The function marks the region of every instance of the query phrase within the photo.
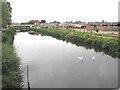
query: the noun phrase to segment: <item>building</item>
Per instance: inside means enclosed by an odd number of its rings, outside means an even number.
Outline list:
[[[38,20],[30,20],[29,23],[32,24],[36,25],[40,25],[40,21]]]

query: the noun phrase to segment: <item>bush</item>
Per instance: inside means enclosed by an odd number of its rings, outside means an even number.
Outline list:
[[[8,28],[10,29],[5,30],[5,32],[3,32],[2,38],[2,42],[5,43],[7,43],[12,44],[14,39],[15,32],[17,32],[12,28]]]
[[[14,48],[9,44],[7,43],[3,44],[2,45],[2,84],[3,88],[19,88],[21,85],[21,71],[19,67],[20,63],[20,59],[21,58],[17,57],[17,55]]]
[[[97,30],[96,28],[96,32],[99,32],[98,28]]]
[[[5,31],[2,36],[3,40],[2,38],[2,88],[17,88],[21,87],[21,79],[22,81],[21,77],[22,79],[21,75],[22,71],[20,69],[20,59],[16,53],[14,47],[12,46],[14,38],[15,32],[15,28],[10,28],[6,30]]]

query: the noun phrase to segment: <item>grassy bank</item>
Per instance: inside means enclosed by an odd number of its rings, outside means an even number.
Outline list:
[[[120,58],[120,46],[118,45],[120,42],[118,38],[118,36],[114,35],[109,35],[97,34],[93,33],[79,32],[78,31],[63,29],[65,30],[57,29],[42,29],[30,28],[30,30],[37,32],[38,32],[45,35],[49,35],[58,39],[65,40],[63,41],[71,42],[79,46],[83,46],[87,48],[88,49],[92,49],[93,47],[95,51],[98,52],[104,52],[106,54],[110,55],[115,58],[117,57]]]
[[[6,30],[5,31],[2,36],[2,86],[3,90],[5,88],[20,88],[21,86],[21,73],[22,71],[20,69],[20,59],[17,55],[14,46],[13,48],[13,43],[15,32],[15,28],[10,28]]]

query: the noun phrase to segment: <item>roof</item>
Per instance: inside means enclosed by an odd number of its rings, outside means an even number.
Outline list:
[[[36,21],[38,20],[32,22],[38,23],[41,21]]]
[[[40,21],[38,20],[31,20],[28,22],[40,23]]]

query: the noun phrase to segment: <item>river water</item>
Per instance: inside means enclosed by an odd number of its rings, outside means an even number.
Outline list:
[[[77,46],[74,44],[70,43],[60,40],[58,40],[54,38],[49,36],[35,35],[31,35],[26,32],[20,32],[15,35],[14,41],[14,45],[16,48],[17,53],[21,59],[21,67],[24,72],[23,73],[23,84],[25,89],[27,86],[27,77],[26,73],[27,65],[29,66],[29,76],[30,84],[31,88],[117,88],[118,86],[118,59],[112,58],[112,57],[99,52],[95,52],[94,49],[85,49],[87,48],[81,46]]]

